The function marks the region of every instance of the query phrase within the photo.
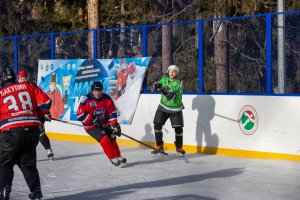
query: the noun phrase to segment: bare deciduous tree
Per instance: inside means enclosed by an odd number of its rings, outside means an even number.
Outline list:
[[[87,0],[88,16],[88,26],[89,30],[93,30],[94,29],[99,28],[100,22],[100,0]],[[89,58],[93,58],[94,51],[94,47],[93,45],[94,41],[93,36],[93,32],[89,32],[88,39],[88,56]]]
[[[224,20],[216,20],[213,22],[214,32],[214,60],[216,67],[216,91],[219,92],[228,92],[228,73],[229,69],[228,60],[228,32],[227,27]],[[215,6],[216,12],[216,18],[218,18],[223,17],[226,13],[227,4],[227,0],[226,1],[220,0],[215,1],[217,2],[218,6]]]
[[[163,26],[162,27],[162,69],[163,73],[166,73],[167,71],[167,67],[172,64],[173,64],[173,44],[172,46],[173,36],[172,25],[165,25]],[[172,0],[166,0],[164,1],[160,1],[160,3],[164,9],[163,21],[161,22],[168,22],[168,15],[171,11],[172,13]]]

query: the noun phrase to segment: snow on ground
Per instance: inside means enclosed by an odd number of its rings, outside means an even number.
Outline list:
[[[113,166],[103,153],[100,145],[89,143],[77,143],[55,140],[51,141],[56,160],[51,161],[46,158],[46,152],[39,143],[38,150],[38,167],[40,174],[44,199],[58,200],[111,199],[138,200],[142,199],[153,200],[173,200],[177,199],[184,200],[254,200],[280,200],[284,199],[299,200],[300,196],[300,162],[278,160],[248,159],[213,155],[189,154],[184,158],[178,158],[173,151],[168,157],[162,156],[151,156],[150,149],[140,148],[121,148],[122,155],[128,159],[128,164],[126,168],[120,168]],[[20,171],[16,165],[11,200],[22,200],[27,199],[29,191]]]

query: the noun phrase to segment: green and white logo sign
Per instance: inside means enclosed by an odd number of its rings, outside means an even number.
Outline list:
[[[241,110],[239,114],[239,116],[238,120],[239,126],[242,132],[246,135],[250,135],[254,134],[257,129],[258,125],[258,115],[256,111],[252,106],[248,105],[245,105]]]

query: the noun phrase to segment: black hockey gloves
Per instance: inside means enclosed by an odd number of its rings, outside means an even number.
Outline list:
[[[113,125],[111,125],[111,129],[113,134],[119,137],[121,136],[121,128],[119,123]]]
[[[165,96],[167,99],[169,101],[175,97],[175,93],[170,91],[170,88],[167,86],[165,86],[165,87],[161,89],[161,94]]]
[[[161,84],[158,82],[154,82],[152,86],[151,90],[155,92],[159,92],[161,87]]]
[[[170,88],[167,86],[165,86],[165,87],[161,89],[161,94],[165,96],[168,96],[170,93]]]

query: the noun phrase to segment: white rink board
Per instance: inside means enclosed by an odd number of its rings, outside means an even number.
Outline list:
[[[236,96],[214,95],[184,95],[183,100],[185,107],[183,111],[184,119],[184,144],[195,146],[207,146],[211,147],[268,152],[300,155],[300,135],[299,130],[300,124],[297,116],[300,112],[300,97],[285,97],[263,96]],[[142,141],[154,141],[153,119],[161,96],[157,94],[142,94],[140,97],[138,107],[131,125],[122,125],[123,132],[128,135]],[[240,128],[238,120],[241,109],[246,105],[250,105],[256,110],[258,117],[258,126],[256,131],[251,135],[244,134]],[[46,123],[46,128],[47,132],[61,133],[79,135],[87,135],[83,128],[54,121],[50,123]],[[173,143],[175,136],[174,131],[171,127],[169,119],[163,129],[165,143]]]

